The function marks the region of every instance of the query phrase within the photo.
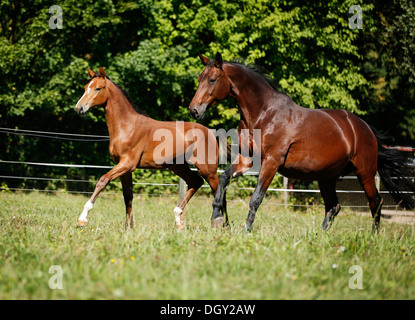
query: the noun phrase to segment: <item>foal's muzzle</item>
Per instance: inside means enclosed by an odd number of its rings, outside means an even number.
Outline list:
[[[84,115],[85,113],[83,106],[79,106],[81,107],[77,108],[77,110],[76,110],[79,115]]]
[[[77,106],[76,109],[76,113],[77,111],[78,115],[84,116],[89,109],[89,107],[84,105],[80,105],[82,106]]]

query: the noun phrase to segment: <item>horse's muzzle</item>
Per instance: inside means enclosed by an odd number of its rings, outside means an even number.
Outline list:
[[[82,116],[86,114],[86,111],[89,109],[84,107],[84,106],[80,106],[76,108],[77,113]]]
[[[193,118],[197,120],[200,120],[204,118],[207,105],[203,104],[198,106],[193,106],[189,107],[190,112]]]
[[[76,109],[76,110],[78,114],[79,115],[84,115],[85,113],[82,106]]]
[[[200,119],[200,116],[197,109],[194,109],[190,111],[191,114],[193,118],[197,120]]]

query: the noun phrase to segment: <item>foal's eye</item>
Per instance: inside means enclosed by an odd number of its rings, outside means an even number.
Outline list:
[[[209,80],[209,84],[214,84],[216,81],[216,79],[212,78],[210,79]]]
[[[103,88],[96,88],[95,91],[99,91]]]

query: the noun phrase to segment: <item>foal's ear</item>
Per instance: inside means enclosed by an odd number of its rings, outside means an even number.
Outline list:
[[[204,66],[208,66],[206,65],[208,64],[210,60],[201,54],[199,54],[199,57],[201,61]]]
[[[91,79],[95,77],[95,73],[91,70],[88,68],[87,71],[88,69],[88,73]]]
[[[218,51],[215,57],[215,66],[220,69],[222,69],[223,61],[221,54]]]
[[[101,77],[105,79],[106,78],[104,69],[101,67],[99,67],[99,73]]]

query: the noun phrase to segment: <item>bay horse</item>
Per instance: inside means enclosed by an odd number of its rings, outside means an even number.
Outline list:
[[[249,203],[249,210],[246,226],[246,231],[251,231],[257,210],[272,180],[277,172],[289,178],[317,181],[325,206],[325,216],[322,226],[325,231],[329,227],[340,210],[340,206],[336,193],[336,183],[339,177],[354,171],[369,201],[369,206],[374,222],[374,229],[378,229],[381,215],[382,199],[375,185],[375,176],[377,171],[382,181],[395,200],[406,208],[414,208],[414,200],[411,196],[415,189],[415,185],[408,177],[414,176],[414,172],[405,156],[397,151],[383,147],[381,136],[373,129],[356,115],[344,110],[310,109],[299,106],[287,95],[278,91],[270,78],[259,72],[257,68],[239,61],[229,62],[223,61],[221,54],[217,52],[215,59],[211,61],[203,55],[198,55],[205,68],[198,78],[199,82],[197,90],[189,106],[190,112],[195,119],[202,119],[207,109],[229,96],[235,99],[240,111],[240,119],[238,131],[241,141],[241,129],[248,129],[249,135],[248,143],[250,152],[260,152],[261,166],[257,185]],[[216,221],[217,227],[225,221],[219,211],[223,210],[225,189],[230,180],[244,173],[252,166],[252,162],[247,161],[239,154],[235,161],[220,176],[218,190],[214,199],[212,219]],[[252,132],[259,128],[261,137],[260,146],[252,138]]]
[[[188,190],[174,210],[176,227],[181,230],[185,225],[185,215],[184,210],[187,203],[194,194],[204,183],[203,177],[208,183],[215,196],[218,184],[217,168],[218,164],[218,143],[214,134],[207,128],[197,123],[168,121],[158,121],[147,116],[132,103],[125,91],[109,79],[105,74],[104,68],[100,67],[98,74],[88,69],[88,73],[91,79],[85,87],[85,92],[76,105],[77,114],[83,115],[92,107],[99,106],[104,108],[106,120],[110,138],[109,152],[116,166],[100,178],[91,197],[86,203],[77,223],[79,227],[85,226],[88,213],[92,208],[99,194],[108,183],[119,177],[122,183],[123,195],[126,208],[126,227],[133,227],[132,202],[133,198],[132,181],[132,173],[136,168],[159,169],[166,168],[180,177],[188,184]],[[198,174],[190,169],[189,164],[194,164],[198,170]],[[164,140],[165,148],[160,147]],[[195,151],[197,151],[197,156],[192,158]]]

